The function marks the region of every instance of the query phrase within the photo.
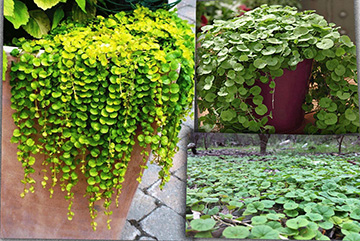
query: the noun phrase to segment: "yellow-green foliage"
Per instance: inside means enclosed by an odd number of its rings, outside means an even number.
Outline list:
[[[2,77],[4,81],[5,79],[5,74],[7,70],[7,56],[4,50],[3,51],[3,73]]]
[[[86,27],[75,27],[73,23],[64,28],[66,33],[35,41],[20,40],[18,44],[21,48],[19,55],[19,62],[12,65],[12,107],[17,111],[13,116],[18,129],[14,131],[13,142],[18,143],[18,158],[23,163],[25,190],[23,196],[29,191],[34,192],[32,173],[35,161],[34,154],[41,153],[47,157],[43,164],[50,167],[50,177],[45,176],[42,183],[44,187],[50,185],[50,193],[58,182],[64,191],[69,202],[69,220],[74,215],[71,209],[73,198],[72,188],[77,184],[79,178],[75,171],[80,169],[88,183],[87,191],[91,218],[96,218],[95,202],[104,199],[107,216],[112,213],[109,208],[113,194],[120,192],[129,160],[135,141],[135,130],[140,128],[142,133],[137,137],[141,146],[150,145],[154,155],[154,160],[161,168],[159,175],[162,187],[168,179],[173,157],[177,149],[178,135],[182,119],[189,113],[194,93],[193,87],[194,65],[193,55],[194,49],[194,34],[187,22],[177,17],[176,13],[163,10],[153,11],[140,7],[133,12],[129,13],[122,12],[108,18],[99,17]],[[144,169],[149,153],[143,152]],[[34,57],[40,49],[46,50],[38,57]],[[96,229],[96,222],[92,221],[92,227]],[[40,133],[40,138],[35,137],[34,133]],[[155,122],[157,129],[151,127]],[[46,183],[48,178],[52,183]]]

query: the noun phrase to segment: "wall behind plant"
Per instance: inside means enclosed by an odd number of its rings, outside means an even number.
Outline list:
[[[343,1],[335,0],[305,0],[307,1],[302,1],[302,5],[304,10],[310,9],[314,9],[319,14],[323,15],[327,20],[327,21],[336,23],[339,26],[341,26],[340,33],[348,35],[355,44],[355,23],[354,4],[354,0],[347,0]]]

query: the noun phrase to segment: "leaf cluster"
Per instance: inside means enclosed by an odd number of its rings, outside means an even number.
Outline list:
[[[356,64],[356,48],[348,36],[339,34],[338,29],[334,24],[328,22],[321,16],[311,11],[298,12],[296,8],[288,7],[263,5],[246,13],[242,16],[226,21],[217,20],[213,25],[204,26],[198,40],[197,83],[197,89],[199,108],[200,112],[207,110],[209,114],[200,118],[206,131],[216,129],[225,132],[267,132],[272,133],[276,131],[273,126],[267,125],[269,118],[273,118],[271,109],[262,102],[261,89],[257,84],[261,82],[269,85],[272,90],[270,94],[274,95],[276,88],[275,78],[283,75],[285,69],[295,70],[298,63],[308,59],[314,59],[310,83],[310,87],[303,108],[306,113],[315,112],[316,126],[310,125],[305,129],[305,133],[339,134],[359,131],[359,124]]]
[[[111,198],[120,194],[125,175],[134,145],[138,142],[141,147],[150,146],[156,163],[161,167],[159,174],[161,188],[170,177],[169,172],[172,165],[172,158],[177,150],[178,135],[182,120],[188,113],[193,100],[194,53],[194,35],[189,24],[178,17],[176,13],[163,10],[151,11],[142,6],[130,13],[122,12],[106,18],[100,16],[89,25],[84,27],[72,26],[72,31],[34,41],[20,39],[17,43],[20,50],[15,50],[12,54],[18,56],[18,62],[12,64],[11,96],[11,106],[15,111],[13,118],[17,128],[14,132],[11,141],[18,144],[18,158],[24,168],[24,190],[22,197],[29,191],[33,192],[35,180],[30,175],[36,171],[33,167],[36,161],[35,155],[39,153],[45,155],[42,186],[49,186],[51,195],[55,185],[60,184],[70,203],[68,215],[70,220],[74,214],[71,210],[74,197],[73,188],[81,177],[85,177],[88,184],[86,191],[89,202],[89,208],[92,219],[96,218],[95,201],[104,200],[105,214],[110,215]],[[146,168],[148,154],[145,150],[140,153],[143,157],[142,168]],[[96,222],[92,221],[92,227],[96,229]]]
[[[222,236],[228,238],[276,239],[285,238],[300,240],[329,240],[335,236],[340,237],[344,240],[358,240],[360,229],[359,173],[360,167],[346,160],[350,159],[359,164],[359,159],[356,155],[342,156],[316,155],[298,156],[286,155],[273,156],[221,157],[206,157],[188,158],[187,220],[188,224],[187,233],[195,232],[195,237],[212,237],[222,229]]]
[[[95,17],[96,8],[94,0],[42,0],[25,1],[15,0],[4,0],[4,17],[12,24],[15,29],[19,29],[21,27],[30,35],[35,38],[40,38],[48,33],[52,29],[56,28],[60,21],[66,17],[64,16],[71,16],[74,21],[84,21]]]

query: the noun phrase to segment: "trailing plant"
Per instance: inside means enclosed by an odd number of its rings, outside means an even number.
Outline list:
[[[294,155],[285,154],[260,156],[251,155],[245,156],[214,156],[188,157],[187,208],[187,235],[202,238],[222,237],[230,238],[311,240],[360,240],[360,218],[359,181],[360,161],[358,155],[336,156],[323,154],[317,155]]]
[[[14,132],[11,141],[18,144],[18,158],[24,168],[24,191],[21,196],[34,191],[34,180],[32,176],[36,160],[35,156],[38,152],[46,157],[42,163],[44,176],[42,183],[43,187],[48,187],[52,196],[54,186],[60,185],[69,203],[68,217],[71,221],[74,214],[71,209],[74,199],[73,188],[77,183],[81,176],[85,176],[88,184],[86,191],[93,228],[96,229],[96,217],[95,202],[103,199],[106,215],[111,216],[111,198],[120,194],[133,147],[138,140],[140,147],[150,146],[154,156],[153,162],[157,163],[161,168],[159,175],[161,187],[170,179],[169,170],[172,165],[172,158],[177,150],[178,135],[182,120],[189,112],[194,93],[193,86],[194,64],[193,56],[194,48],[194,35],[189,24],[178,17],[176,13],[160,9],[154,12],[144,7],[140,7],[132,12],[121,12],[107,18],[99,16],[89,24],[83,27],[71,24],[64,33],[34,41],[21,39],[16,42],[19,49],[11,53],[20,58],[12,67],[11,94],[12,108],[16,111],[13,116],[17,128]],[[142,168],[146,168],[148,153],[143,149],[143,163]],[[136,139],[136,131],[140,132]]]
[[[310,124],[305,128],[305,133],[338,134],[359,131],[359,121],[356,64],[356,48],[348,36],[340,35],[336,26],[328,23],[323,17],[311,11],[298,12],[296,8],[264,5],[241,16],[228,21],[215,21],[214,25],[203,26],[203,32],[199,38],[197,77],[197,88],[199,108],[200,112],[207,110],[208,114],[200,118],[206,131],[217,130],[225,132],[275,132],[274,127],[266,124],[273,115],[263,103],[263,98],[260,94],[261,88],[257,85],[258,81],[269,84],[272,95],[276,89],[276,85],[273,79],[283,75],[284,69],[295,70],[298,63],[306,59],[314,59],[310,83],[310,89],[303,107],[306,112],[315,112],[314,117],[316,121],[314,126]]]

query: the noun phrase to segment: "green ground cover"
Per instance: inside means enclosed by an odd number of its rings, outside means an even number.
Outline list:
[[[188,157],[187,216],[187,236],[202,237],[208,237],[260,239],[337,240],[360,241],[360,158],[354,154],[336,156],[323,154],[317,155],[301,155],[278,154],[276,155],[259,156],[253,155],[245,156],[214,156]]]

